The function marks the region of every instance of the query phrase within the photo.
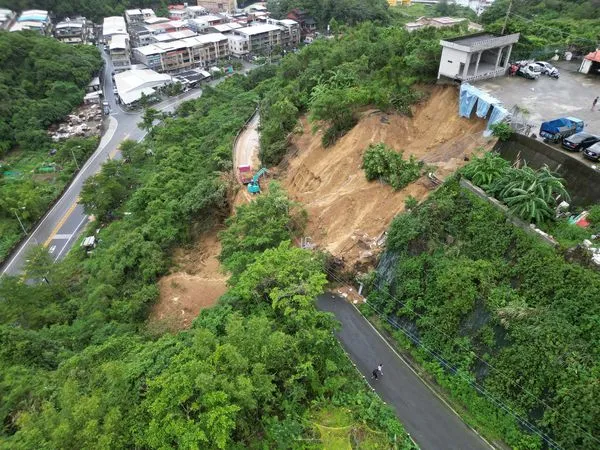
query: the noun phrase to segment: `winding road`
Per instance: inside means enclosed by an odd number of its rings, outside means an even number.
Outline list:
[[[118,149],[121,142],[126,139],[140,141],[145,137],[146,132],[138,128],[137,124],[141,119],[142,111],[131,112],[125,111],[117,104],[113,92],[112,73],[113,67],[109,57],[102,51],[102,56],[105,62],[103,91],[105,95],[105,100],[109,102],[111,109],[108,128],[103,136],[97,149],[84,164],[62,196],[46,214],[35,228],[5,262],[1,269],[0,275],[17,275],[21,272],[28,250],[37,245],[44,245],[55,262],[66,255],[89,220],[82,207],[78,203],[79,194],[85,181],[100,170],[102,165],[106,160],[120,157]],[[202,89],[194,89],[178,96],[170,98],[153,106],[160,111],[171,112],[182,102],[196,98],[202,95]],[[213,86],[224,80],[219,79],[208,83]],[[250,65],[246,64],[244,72],[250,69]]]
[[[492,446],[464,423],[445,401],[440,398],[413,370],[356,308],[342,297],[329,293],[320,296],[317,300],[318,309],[333,313],[342,325],[337,337],[353,362],[383,400],[395,409],[398,417],[414,440],[422,450],[491,450]],[[383,363],[383,376],[378,380],[371,380],[371,373],[379,363]]]

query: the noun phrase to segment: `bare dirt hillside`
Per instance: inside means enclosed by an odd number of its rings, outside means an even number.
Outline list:
[[[171,274],[159,279],[160,299],[154,306],[149,320],[152,325],[161,325],[167,329],[175,330],[189,327],[194,319],[202,309],[213,306],[221,295],[225,294],[227,278],[220,270],[220,264],[217,258],[220,253],[221,246],[217,236],[219,230],[212,230],[198,238],[194,247],[189,249],[177,249],[173,255],[174,265]]]
[[[406,159],[410,153],[432,166],[437,177],[443,179],[465,164],[465,158],[470,156],[477,147],[491,147],[494,143],[482,136],[486,123],[479,119],[467,120],[458,116],[458,93],[454,87],[435,87],[426,101],[415,107],[413,118],[376,111],[366,111],[356,126],[333,146],[326,149],[321,146],[321,130],[313,135],[306,119],[302,119],[304,133],[293,138],[294,146],[283,173],[279,177],[292,197],[304,204],[309,213],[308,236],[320,247],[343,259],[348,269],[360,270],[373,263],[382,242],[381,238],[394,216],[403,210],[406,198],[410,195],[421,201],[435,188],[426,176],[399,191],[378,182],[367,182],[362,167],[362,155],[370,143],[382,142],[399,151],[403,151]]]

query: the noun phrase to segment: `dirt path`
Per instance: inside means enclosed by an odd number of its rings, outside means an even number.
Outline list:
[[[260,168],[259,151],[259,136],[258,129],[260,118],[258,111],[248,123],[245,128],[240,134],[235,144],[233,154],[234,168],[237,177],[237,168],[242,165],[250,165],[253,174]],[[233,204],[234,207],[248,202],[252,199],[243,185],[235,197]]]

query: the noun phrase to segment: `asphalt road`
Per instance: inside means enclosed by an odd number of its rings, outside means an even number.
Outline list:
[[[82,206],[77,203],[79,194],[86,179],[95,174],[101,169],[101,165],[108,159],[119,157],[118,147],[123,140],[128,139],[140,141],[144,138],[146,132],[138,128],[137,123],[141,121],[142,111],[129,112],[121,109],[117,104],[113,93],[112,72],[113,68],[110,59],[102,52],[105,63],[105,73],[103,90],[105,94],[105,100],[109,102],[111,109],[108,129],[104,134],[97,149],[83,165],[70,185],[63,195],[47,213],[35,229],[29,233],[28,237],[2,266],[1,275],[19,275],[25,261],[27,251],[37,245],[45,245],[52,258],[56,261],[66,255],[87,223],[89,218],[84,214]],[[152,106],[158,110],[168,112],[173,111],[181,102],[202,96],[202,90],[195,89]],[[213,85],[218,84],[222,79],[209,83]],[[252,67],[247,65],[245,72]]]
[[[324,294],[317,299],[317,307],[323,311],[332,312],[341,323],[343,328],[336,334],[345,349],[360,371],[383,400],[395,409],[398,417],[408,432],[422,450],[490,450],[492,447],[464,423],[441,398],[437,396],[390,346],[375,329],[360,313],[353,305],[343,298],[332,294]],[[383,376],[377,380],[371,380],[371,373],[379,363],[383,363]]]

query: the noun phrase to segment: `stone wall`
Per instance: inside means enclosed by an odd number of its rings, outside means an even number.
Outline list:
[[[600,171],[592,168],[581,160],[582,156],[577,154],[569,155],[554,147],[546,144],[541,141],[518,134],[513,134],[510,140],[504,142],[498,141],[495,148],[504,158],[512,162],[519,158],[530,166],[537,169],[546,164],[552,170],[556,172],[565,179],[568,190],[572,198],[571,204],[579,206],[587,206],[600,202]]]

